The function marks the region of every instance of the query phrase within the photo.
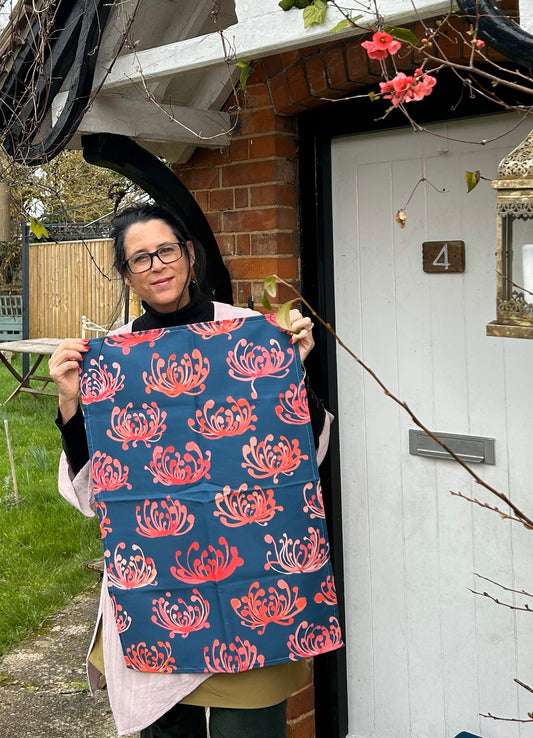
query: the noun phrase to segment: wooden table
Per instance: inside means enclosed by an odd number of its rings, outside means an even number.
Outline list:
[[[48,376],[38,376],[36,372],[44,357],[52,354],[63,340],[58,338],[41,338],[37,339],[29,339],[0,342],[0,360],[18,381],[18,386],[7,399],[5,403],[9,402],[20,392],[28,392],[35,396],[40,395],[48,395],[57,396],[57,391],[47,389],[48,385],[54,381]],[[7,355],[12,353],[33,354],[38,357],[25,375],[20,374],[14,366],[12,359],[8,359]],[[41,386],[34,386],[36,381]]]

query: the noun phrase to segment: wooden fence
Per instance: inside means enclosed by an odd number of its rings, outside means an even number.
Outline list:
[[[113,261],[111,239],[81,241],[36,243],[30,244],[29,255],[30,338],[55,337],[61,338],[82,336],[82,315],[93,323],[107,327],[120,296],[122,284],[112,266]],[[139,315],[140,303],[137,295],[130,298],[130,315]],[[88,338],[95,334],[87,333]]]

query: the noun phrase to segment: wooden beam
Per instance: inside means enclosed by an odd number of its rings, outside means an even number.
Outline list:
[[[308,46],[354,35],[353,29],[344,30],[332,36],[331,30],[343,17],[335,7],[328,6],[327,22],[304,29],[302,14],[296,11],[283,12],[276,4],[276,10],[237,23],[224,30],[225,45],[218,33],[191,38],[119,57],[108,74],[105,64],[97,65],[94,88],[103,83],[103,90],[109,91],[141,83],[148,83],[170,77],[175,77],[194,70],[205,69],[224,63],[228,54],[234,60],[249,61],[286,50]],[[449,10],[450,0],[419,0],[417,7],[419,13],[416,17],[410,4],[402,0],[384,0],[378,4],[380,12],[390,24],[413,21],[418,17],[438,15]],[[372,23],[374,16],[369,13],[360,22]]]
[[[116,93],[105,95],[101,94],[96,97],[77,129],[77,134],[95,133],[108,131],[143,141],[152,141],[191,144],[197,146],[217,148],[229,145],[231,122],[229,114],[213,110],[202,110],[185,107],[165,105],[154,102],[137,94],[127,95]],[[59,93],[54,100],[52,111],[53,121],[57,118],[68,93]]]

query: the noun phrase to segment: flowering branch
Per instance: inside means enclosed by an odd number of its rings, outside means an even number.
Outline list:
[[[380,83],[381,92],[355,96],[369,97],[372,101],[383,97],[391,100],[392,106],[386,113],[406,102],[421,99],[429,94],[436,83],[436,78],[428,74],[424,67],[431,66],[431,71],[435,74],[443,68],[449,68],[461,79],[471,92],[475,92],[507,108],[521,109],[522,105],[514,105],[502,100],[496,92],[497,88],[504,87],[516,92],[528,95],[533,93],[531,77],[517,69],[510,71],[487,56],[485,40],[478,38],[477,21],[464,33],[455,21],[465,17],[451,11],[430,28],[411,3],[417,22],[422,25],[424,36],[420,39],[408,28],[388,26],[380,13],[378,0],[372,0],[374,23],[358,24],[363,15],[354,16],[353,11],[344,8],[334,0],[328,0],[344,18],[331,30],[335,32],[348,28],[373,33],[371,40],[363,41],[361,45],[367,52],[370,59],[380,61],[385,82]],[[294,7],[303,9],[305,25],[325,23],[328,3],[324,0],[282,0],[279,4],[284,11]],[[399,74],[393,58],[404,46],[407,52],[413,52],[423,61],[413,75]],[[470,51],[464,61],[451,60],[444,48],[451,45]],[[353,2],[367,16],[370,8],[362,3]],[[493,89],[486,89],[479,80],[487,80]],[[387,63],[392,64],[393,74],[387,67]]]

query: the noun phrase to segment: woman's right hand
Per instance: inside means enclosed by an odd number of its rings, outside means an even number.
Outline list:
[[[62,422],[65,423],[76,414],[78,407],[79,379],[79,362],[83,361],[85,353],[89,350],[87,339],[65,339],[52,354],[48,363],[51,377],[57,386],[59,397],[59,409],[61,414]]]

